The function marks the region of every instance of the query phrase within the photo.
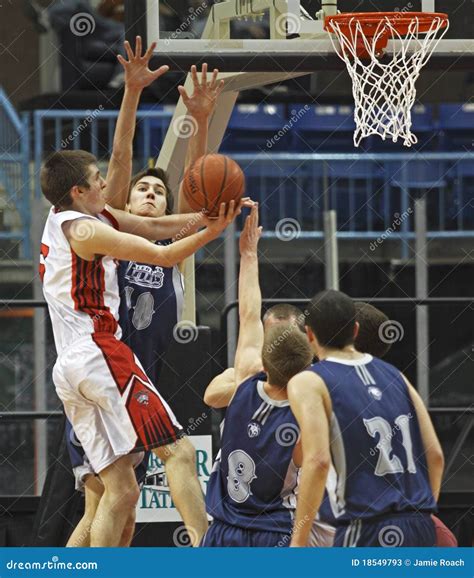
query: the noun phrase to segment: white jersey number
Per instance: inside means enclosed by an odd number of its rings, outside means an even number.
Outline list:
[[[404,473],[404,468],[399,457],[394,454],[392,448],[391,440],[396,431],[400,430],[402,435],[402,441],[407,457],[407,469],[409,473],[415,474],[417,472],[413,456],[413,448],[409,425],[409,416],[402,414],[395,419],[395,426],[393,429],[389,422],[383,418],[379,416],[369,419],[363,419],[364,424],[368,433],[375,439],[379,435],[379,440],[376,446],[379,452],[379,455],[374,474],[378,476],[384,476],[389,474]]]
[[[145,292],[139,295],[136,302],[135,307],[132,307],[132,303],[131,299],[134,288],[129,286],[125,287],[125,296],[128,309],[133,309],[132,323],[136,330],[146,329],[151,324],[153,316],[155,312],[154,305],[154,298],[151,292]]]
[[[256,469],[255,463],[251,457],[243,450],[235,450],[228,455],[228,481],[227,485],[228,493],[232,500],[239,503],[245,502],[251,494],[250,484],[257,476],[255,475]]]

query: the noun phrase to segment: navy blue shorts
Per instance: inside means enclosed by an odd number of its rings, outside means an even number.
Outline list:
[[[336,527],[334,546],[337,547],[435,547],[436,537],[434,524],[430,513],[414,512],[384,516],[373,520],[356,519],[349,525]]]
[[[200,547],[289,547],[291,539],[291,532],[283,533],[278,532],[247,529],[229,525],[219,520],[215,520],[208,529],[201,542]]]

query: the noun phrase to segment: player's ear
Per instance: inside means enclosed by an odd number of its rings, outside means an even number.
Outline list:
[[[311,345],[313,342],[314,344],[315,338],[314,334],[310,327],[306,325],[305,328],[306,334]]]
[[[76,185],[70,189],[70,196],[73,202],[79,199],[81,195],[82,191],[80,187]]]
[[[360,327],[360,325],[358,321],[355,321],[354,328],[354,333],[353,338],[354,336],[354,341],[356,340],[359,333]]]

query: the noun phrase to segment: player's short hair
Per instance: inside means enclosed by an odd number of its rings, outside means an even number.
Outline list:
[[[90,176],[89,167],[92,164],[97,164],[97,160],[95,156],[88,152],[83,150],[76,150],[72,151],[58,151],[51,154],[44,162],[41,169],[40,176],[41,189],[44,195],[53,206],[60,208],[66,208],[70,207],[73,201],[70,192],[73,186],[80,186],[85,188],[89,188],[89,184],[88,180]]]
[[[361,352],[368,353],[375,357],[381,358],[384,357],[391,347],[391,344],[382,340],[379,333],[381,325],[390,319],[380,310],[369,303],[359,302],[355,302],[356,314],[356,319],[359,324],[359,331],[354,343],[356,349]]]
[[[264,313],[263,320],[264,324],[268,319],[269,317],[273,317],[280,322],[295,322],[299,329],[304,333],[305,331],[305,314],[297,307],[293,305],[284,303],[282,304],[278,304],[271,307]]]
[[[153,167],[139,172],[132,176],[130,184],[129,192],[127,202],[130,200],[130,196],[133,189],[139,181],[143,178],[147,176],[151,176],[162,180],[166,190],[166,209],[165,214],[169,215],[173,213],[174,201],[174,197],[170,187],[167,173],[161,168]]]
[[[354,333],[356,317],[356,310],[353,302],[351,298],[342,292],[333,290],[327,290],[319,293],[312,299],[308,307],[308,314],[306,320],[306,324],[310,327],[321,346],[341,349],[354,343]]]
[[[272,385],[280,387],[285,387],[290,379],[295,375],[302,371],[312,363],[313,358],[313,354],[306,335],[301,332],[296,324],[292,323],[279,323],[272,326],[265,332],[264,341],[262,352],[262,362],[267,375],[268,382]]]

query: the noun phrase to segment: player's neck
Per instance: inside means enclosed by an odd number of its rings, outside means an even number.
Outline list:
[[[288,400],[287,390],[287,386],[283,387],[271,385],[269,382],[264,382],[264,390],[267,395],[272,399],[277,400]]]
[[[320,348],[317,354],[319,359],[321,361],[329,357],[335,358],[346,359],[358,359],[363,358],[364,354],[356,350],[353,345],[348,345],[342,349],[326,348]]]

